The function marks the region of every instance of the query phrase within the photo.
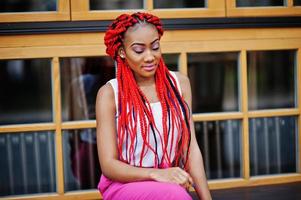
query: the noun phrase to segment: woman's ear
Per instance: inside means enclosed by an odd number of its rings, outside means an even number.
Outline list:
[[[122,46],[120,49],[119,47],[118,54],[123,60],[125,57],[124,48],[123,50]]]

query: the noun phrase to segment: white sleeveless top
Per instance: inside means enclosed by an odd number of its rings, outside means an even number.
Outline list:
[[[163,156],[162,141],[163,136],[162,113],[162,108],[160,102],[156,102],[154,103],[150,103],[152,111],[153,116],[155,121],[156,128],[153,133],[151,127],[149,129],[152,133],[149,134],[149,142],[153,149],[157,149],[157,153],[160,164]],[[130,165],[136,166],[140,166],[140,157],[142,149],[143,143],[143,139],[141,135],[139,119],[137,121],[137,134],[135,144],[134,156],[130,159],[129,158],[130,152],[129,154],[129,149],[126,148],[126,143],[124,140],[122,151],[123,158],[126,158],[129,162]],[[149,149],[145,152],[145,156],[143,156],[142,167],[155,167],[155,154]],[[167,149],[168,149],[168,153],[172,161],[173,161],[175,154],[176,143],[176,139],[179,131],[175,130],[174,135],[173,144],[171,144],[171,134],[169,134]],[[111,84],[114,91],[114,95],[116,108],[116,130],[117,128],[118,120],[117,116],[118,108],[118,83],[116,78],[107,82]],[[177,77],[174,72],[170,71],[172,76],[175,78],[180,94],[181,94],[181,90],[179,82]],[[130,138],[128,138],[128,143],[130,142]]]

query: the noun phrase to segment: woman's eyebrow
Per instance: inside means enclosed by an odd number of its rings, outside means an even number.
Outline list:
[[[145,46],[145,43],[134,42],[134,43],[129,46],[139,45],[144,46]],[[153,44],[160,39],[158,38],[155,39],[155,40],[150,43]]]

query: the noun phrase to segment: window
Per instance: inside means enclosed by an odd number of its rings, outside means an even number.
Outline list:
[[[0,95],[0,125],[43,122],[52,122],[52,105],[51,82],[51,59],[19,59],[17,60],[0,60],[0,90],[4,95]]]
[[[228,0],[230,1],[226,1],[227,5],[227,16],[232,17],[242,17],[269,16],[273,17],[274,16],[295,16],[300,15],[301,11],[301,8],[295,6],[301,5],[300,4],[300,2],[295,0],[282,0]]]
[[[70,20],[70,13],[69,9],[70,5],[69,0],[38,0],[34,1],[12,0],[2,0],[0,3],[0,22],[26,22],[30,21],[34,22],[41,21],[63,21]]]

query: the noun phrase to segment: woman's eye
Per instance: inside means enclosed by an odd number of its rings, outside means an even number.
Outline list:
[[[143,52],[144,50],[140,48],[134,48],[133,51],[138,54],[144,53]]]
[[[152,49],[154,50],[158,50],[160,46],[157,44],[153,46]]]

